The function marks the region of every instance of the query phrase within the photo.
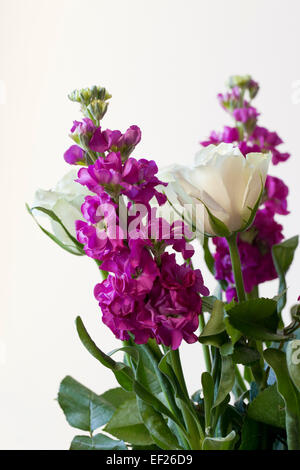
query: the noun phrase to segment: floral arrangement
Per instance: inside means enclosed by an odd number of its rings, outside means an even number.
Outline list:
[[[217,95],[221,106],[233,120],[233,127],[225,126],[221,132],[213,131],[200,149],[192,166],[174,165],[159,171],[155,161],[131,156],[141,139],[141,131],[135,124],[125,131],[105,129],[103,121],[111,97],[105,89],[97,86],[74,91],[68,98],[81,105],[82,121],[74,121],[70,134],[73,144],[64,154],[64,160],[74,168],[50,191],[37,190],[35,204],[28,210],[45,234],[61,247],[76,256],[86,255],[97,263],[100,278],[93,293],[99,305],[103,322],[121,342],[117,350],[105,353],[93,342],[80,317],[75,320],[79,338],[90,354],[115,375],[118,387],[99,395],[68,376],[61,383],[57,400],[70,425],[87,433],[74,436],[70,449],[148,450],[215,450],[300,449],[300,343],[297,337],[300,320],[300,305],[292,306],[288,325],[283,320],[287,291],[285,278],[298,244],[298,236],[284,241],[281,225],[276,220],[277,214],[286,215],[288,188],[281,179],[268,175],[269,163],[276,165],[289,159],[289,154],[278,150],[282,141],[276,133],[258,125],[259,113],[252,103],[260,86],[249,76],[230,77],[227,93]],[[199,378],[199,389],[192,396],[187,389],[179,351],[181,343],[199,343],[199,357],[203,353],[206,369]],[[205,263],[216,280],[216,290],[210,293],[199,269],[194,267],[195,261]],[[273,298],[259,297],[259,285],[277,277],[280,285]],[[40,222],[38,215],[47,215],[53,228],[47,230]],[[203,248],[196,258],[195,251],[199,239]],[[118,352],[122,360],[114,360]]]

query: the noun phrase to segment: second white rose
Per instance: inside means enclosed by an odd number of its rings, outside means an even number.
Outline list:
[[[270,158],[270,154],[256,153],[249,153],[245,158],[238,148],[231,144],[222,143],[216,146],[212,144],[202,149],[196,155],[194,165],[190,166],[176,165],[167,168],[160,173],[160,177],[170,185],[164,190],[169,198],[174,204],[174,195],[181,206],[192,206],[193,210],[188,211],[191,215],[190,224],[199,227],[199,221],[195,220],[197,212],[196,207],[200,205],[204,209],[203,214],[202,231],[208,235],[215,235],[216,233],[212,226],[210,214],[215,217],[225,225],[230,233],[243,230],[246,226],[251,217],[252,211],[258,201],[266,179]]]

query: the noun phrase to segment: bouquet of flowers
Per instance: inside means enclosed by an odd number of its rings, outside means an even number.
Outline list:
[[[300,324],[300,303],[291,308],[289,322],[282,321],[287,293],[285,276],[292,262],[298,242],[298,236],[284,240],[281,225],[275,220],[277,214],[288,215],[287,202],[288,188],[282,180],[267,174],[270,162],[276,165],[287,160],[290,154],[278,150],[282,141],[276,133],[258,125],[259,113],[252,103],[260,87],[250,76],[230,77],[227,93],[218,95],[220,104],[233,120],[233,127],[225,126],[221,132],[212,132],[208,140],[202,142],[193,166],[173,165],[160,171],[153,160],[134,158],[132,154],[141,139],[141,131],[135,124],[124,132],[103,128],[103,121],[111,95],[103,88],[97,86],[73,91],[68,98],[80,104],[83,120],[74,122],[69,135],[74,143],[64,154],[65,161],[75,167],[50,191],[37,190],[34,206],[28,209],[44,233],[62,248],[77,256],[87,255],[95,261],[99,270],[99,282],[94,289],[94,295],[99,305],[103,322],[120,341],[119,349],[106,353],[95,344],[79,316],[76,320],[77,332],[83,345],[93,357],[114,374],[118,386],[99,395],[68,376],[62,380],[57,399],[70,425],[87,433],[74,436],[70,449],[121,450],[133,449],[194,450],[213,450],[300,449],[300,342],[297,338]],[[187,388],[179,351],[182,342],[199,343],[199,358],[202,353],[206,368],[199,377],[199,389],[191,395]],[[199,269],[194,267],[196,241],[200,241],[197,264],[205,263],[216,281],[216,289],[210,293]],[[278,278],[280,287],[271,299],[259,296],[259,284]],[[40,223],[39,214],[50,218],[52,229],[47,229]],[[122,361],[115,360],[115,353],[121,354]]]

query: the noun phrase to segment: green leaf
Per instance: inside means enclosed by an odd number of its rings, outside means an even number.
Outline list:
[[[234,385],[235,381],[235,371],[233,362],[230,356],[223,356],[222,361],[221,376],[217,396],[213,408],[215,408],[223,402],[231,391]]]
[[[166,450],[176,450],[180,449],[178,442],[174,434],[170,430],[161,414],[155,410],[152,406],[137,398],[137,401],[140,414],[144,424],[147,428],[153,440],[159,448]]]
[[[289,339],[290,336],[277,333],[278,323],[279,321],[277,313],[277,304],[275,300],[264,298],[252,299],[237,304],[227,311],[229,317],[229,321],[232,326],[248,337],[263,341],[280,341]]]
[[[289,374],[294,384],[298,391],[299,393],[300,391],[300,343],[299,339],[288,342],[286,352],[287,362]]]
[[[236,441],[236,435],[235,431],[231,431],[226,437],[206,437],[203,442],[203,450],[229,450],[233,449]]]
[[[61,383],[58,396],[58,402],[64,413],[68,422],[73,427],[92,432],[108,422],[113,414],[114,410],[111,404],[69,376],[66,376]]]
[[[215,262],[213,257],[209,248],[209,238],[206,236],[205,235],[203,241],[204,259],[209,270],[214,276],[215,274],[215,269],[214,264]]]
[[[26,203],[26,207],[30,215],[31,215],[38,226],[49,238],[66,251],[77,256],[81,256],[85,255],[82,246],[70,233],[65,227],[57,216],[53,212],[48,210],[41,207],[35,207],[31,209]],[[71,241],[72,241],[73,245],[67,245],[60,240],[53,234],[47,230],[39,223],[34,215],[33,216],[32,210],[39,210],[48,213],[48,212],[52,213],[51,218],[60,224],[65,232],[66,232]]]
[[[234,347],[234,351],[231,357],[236,364],[250,365],[257,361],[259,361],[261,357],[259,353],[256,349],[250,347],[242,344],[238,344]]]
[[[225,331],[224,314],[224,310],[223,303],[219,300],[215,300],[213,305],[213,309],[210,317],[204,328],[201,333],[198,339],[200,343],[205,344],[209,344],[218,347],[225,343],[227,339],[227,335]]]
[[[135,346],[139,353],[139,380],[149,391],[155,395],[158,395],[162,390],[161,382],[164,380],[158,368],[158,364],[159,360],[155,356],[148,344],[144,345],[139,345]]]
[[[244,231],[251,226],[253,222],[260,204],[264,189],[264,184],[262,178],[261,179],[261,190],[257,200],[253,208],[249,207],[248,208],[250,211],[250,215],[248,219],[240,230],[242,232]]]
[[[92,437],[86,436],[75,436],[71,444],[70,450],[127,450],[125,443],[121,441],[114,440],[102,434],[98,434]]]
[[[202,388],[204,397],[205,422],[205,427],[206,429],[210,427],[211,423],[211,411],[213,406],[214,398],[214,382],[212,377],[210,373],[208,372],[204,372],[201,377]]]
[[[286,424],[287,438],[288,446],[289,450],[300,450],[300,399],[299,394],[292,381],[290,378],[285,353],[276,349],[270,348],[264,352],[264,357],[266,361],[275,372],[277,380],[277,389],[285,403]]]
[[[247,416],[252,419],[256,421],[262,422],[275,427],[285,428],[285,406],[284,402],[282,398],[278,392],[275,384],[260,392],[258,395],[249,405],[247,412]]]
[[[131,368],[120,362],[115,362],[112,358],[105,354],[98,348],[89,335],[80,317],[77,317],[76,321],[76,325],[79,336],[81,341],[87,350],[100,362],[106,367],[112,370],[118,382],[125,390],[129,391],[133,390],[134,375]]]
[[[223,221],[222,221],[214,215],[202,201],[199,201],[203,203],[208,214],[210,225],[212,229],[217,236],[224,237],[228,238],[231,234],[229,230]]]
[[[284,307],[286,303],[286,285],[285,276],[293,260],[294,254],[296,249],[298,245],[298,236],[295,236],[287,240],[286,240],[279,244],[273,245],[272,250],[273,261],[279,278],[279,288],[278,293],[280,297],[278,301],[278,312],[281,312]]]
[[[152,406],[157,411],[162,414],[169,417],[170,418],[175,422],[181,426],[183,426],[181,424],[169,409],[155,396],[150,393],[141,383],[136,380],[134,383],[134,390],[137,396],[147,404]]]
[[[159,371],[157,373],[158,366],[155,358],[154,358],[150,348],[147,344],[145,345],[135,345],[133,346],[127,346],[113,350],[107,355],[112,356],[115,352],[123,351],[127,354],[133,359],[135,363],[135,367],[139,367],[139,382],[143,384],[146,389],[155,395],[159,395],[162,390],[160,382],[158,379]]]
[[[107,391],[100,395],[100,399],[101,398],[106,402],[110,404],[114,410],[118,408],[124,402],[135,398],[135,394],[131,392],[128,392],[121,388],[122,387],[118,387],[116,388],[107,390]]]
[[[224,319],[224,320],[226,331],[229,336],[231,340],[232,345],[233,347],[240,338],[241,338],[242,334],[240,331],[233,327],[230,323],[229,317],[227,315]]]
[[[202,297],[202,312],[207,312],[211,314],[213,309],[214,304],[217,299],[217,297],[213,296]]]
[[[238,450],[261,450],[261,444],[263,440],[263,426],[258,422],[249,418],[246,416],[242,427],[241,436],[241,442]]]
[[[140,414],[138,410],[136,398],[135,397],[125,402],[121,403],[104,429],[108,433],[120,439],[135,445],[149,445],[153,444],[153,441],[141,418]]]

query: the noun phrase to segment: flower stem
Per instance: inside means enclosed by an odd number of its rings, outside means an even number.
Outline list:
[[[227,238],[231,258],[232,266],[235,282],[237,294],[239,302],[245,301],[246,299],[243,279],[240,258],[237,243],[237,234],[234,234]]]
[[[203,353],[207,372],[211,372],[212,365],[211,360],[209,346],[204,344],[202,344]],[[199,316],[199,320],[201,329],[201,332],[204,328],[205,324],[205,322],[203,314]]]
[[[231,258],[232,266],[235,282],[236,289],[239,303],[246,300],[246,296],[245,292],[240,259],[237,243],[237,234],[234,234],[227,238]],[[252,373],[256,382],[259,386],[261,388],[264,382],[265,371],[262,364],[258,361],[251,366]],[[258,350],[256,342],[252,340],[252,347]]]
[[[190,399],[183,373],[179,352],[179,349],[175,350],[171,350],[170,354],[173,370],[177,378],[185,398],[184,403],[181,403],[181,409],[184,417],[189,438],[189,443],[192,450],[197,450],[201,449],[202,443],[203,438],[204,440],[204,433],[201,426],[192,403]]]

